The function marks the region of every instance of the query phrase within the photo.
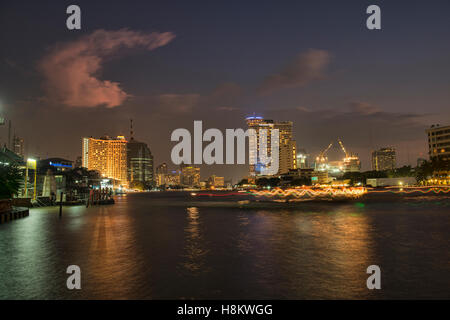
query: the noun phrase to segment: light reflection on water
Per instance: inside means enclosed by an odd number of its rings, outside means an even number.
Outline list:
[[[189,207],[187,210],[187,225],[184,230],[185,232],[184,243],[184,251],[182,264],[183,270],[181,270],[181,274],[188,276],[195,276],[201,273],[206,273],[208,268],[205,258],[209,251],[205,247],[206,245],[201,228],[202,227],[200,218],[199,209],[195,207]]]
[[[380,298],[450,298],[450,262],[448,198],[431,199],[421,198],[417,203],[318,204],[298,209],[275,209],[271,210],[183,206],[184,198],[178,193],[168,194],[135,194],[118,198],[114,206],[64,208],[63,217],[59,220],[57,208],[32,209],[30,217],[0,226],[0,298],[63,299],[95,298],[99,299],[234,298],[280,298],[303,299],[342,298],[349,299]],[[82,271],[82,291],[70,291],[66,289],[66,267],[73,264],[79,265]],[[366,288],[366,267],[372,264],[380,265],[382,272],[382,291],[371,291]],[[166,201],[173,206],[153,206],[156,201]]]

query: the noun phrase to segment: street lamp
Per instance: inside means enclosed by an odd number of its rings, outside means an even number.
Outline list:
[[[28,197],[28,170],[31,166],[32,169],[34,169],[34,185],[33,200],[36,200],[36,194],[37,174],[37,161],[34,159],[29,158],[28,160],[27,158],[26,169],[25,188],[25,197]]]

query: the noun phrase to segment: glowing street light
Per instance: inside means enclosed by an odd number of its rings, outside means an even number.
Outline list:
[[[28,169],[30,168],[34,169],[34,183],[33,200],[36,200],[36,194],[37,174],[37,162],[35,159],[29,158],[28,160],[27,158],[26,169],[25,188],[25,197],[28,197]]]

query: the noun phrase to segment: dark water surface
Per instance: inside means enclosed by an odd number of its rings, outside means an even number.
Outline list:
[[[211,299],[278,298],[303,299],[342,298],[346,299],[385,298],[450,298],[450,201],[448,196],[430,196],[399,202],[317,204],[295,209],[248,209],[193,206],[184,203],[186,195],[181,193],[154,193],[150,194],[134,194],[118,197],[115,205],[92,207],[66,207],[60,221],[57,208],[31,209],[30,217],[0,225],[0,298],[5,299],[156,299],[179,298]],[[71,291],[66,288],[66,268],[70,265],[80,265],[82,277],[82,289]],[[382,289],[371,291],[366,288],[366,268],[371,264],[380,265]]]

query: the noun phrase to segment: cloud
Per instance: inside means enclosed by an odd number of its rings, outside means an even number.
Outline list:
[[[228,106],[220,106],[222,107],[217,107],[217,110],[221,111],[230,112],[236,111],[240,109],[239,108]]]
[[[310,112],[312,111],[308,108],[303,106],[299,106],[295,108],[297,110],[303,112]]]
[[[302,108],[284,109],[275,108],[266,111],[265,115],[268,119],[272,117],[281,120],[290,120],[294,122],[295,126],[294,131],[298,133],[300,138],[301,143],[308,143],[309,140],[313,140],[317,144],[326,144],[330,140],[340,137],[357,147],[367,147],[371,142],[382,145],[384,144],[389,145],[401,141],[408,141],[425,137],[424,131],[428,123],[429,114],[386,111],[369,103],[368,102],[349,102],[345,108],[325,108],[317,109],[301,107]]]
[[[286,66],[278,73],[270,75],[265,79],[259,89],[260,93],[265,94],[281,89],[299,87],[304,86],[313,81],[323,79],[325,76],[325,70],[331,59],[330,53],[324,50],[310,49],[309,50],[298,55],[296,59]]]
[[[381,109],[371,104],[366,102],[355,101],[349,103],[349,108],[350,112],[358,113],[364,115],[372,115],[377,113],[382,112]]]
[[[129,95],[121,88],[119,83],[107,80],[101,80],[96,77],[102,69],[104,61],[121,50],[141,47],[147,50],[153,50],[169,43],[176,36],[169,32],[161,33],[155,32],[147,34],[126,29],[114,31],[108,31],[100,29],[77,40],[57,45],[39,62],[39,69],[45,77],[45,85],[49,99],[71,107],[94,107],[103,105],[110,108],[121,105]]]
[[[337,139],[341,138],[347,150],[356,153],[360,156],[364,170],[370,170],[371,153],[375,148],[393,146],[397,148],[397,155],[401,164],[414,163],[415,159],[426,154],[427,140],[425,130],[428,126],[430,114],[392,111],[365,101],[352,101],[340,108],[322,108],[318,109],[301,107],[301,108],[284,109],[274,108],[266,111],[264,117],[282,120],[289,120],[294,122],[294,132],[298,148],[305,148],[313,157],[326,147],[330,142],[334,141],[334,147],[328,152],[330,160],[337,160],[342,157],[342,153],[337,143]]]
[[[178,114],[189,113],[193,111],[193,109],[197,104],[200,98],[199,94],[192,93],[190,94],[162,94],[157,96],[156,101],[157,106],[159,111],[167,112],[171,114],[174,113]]]

